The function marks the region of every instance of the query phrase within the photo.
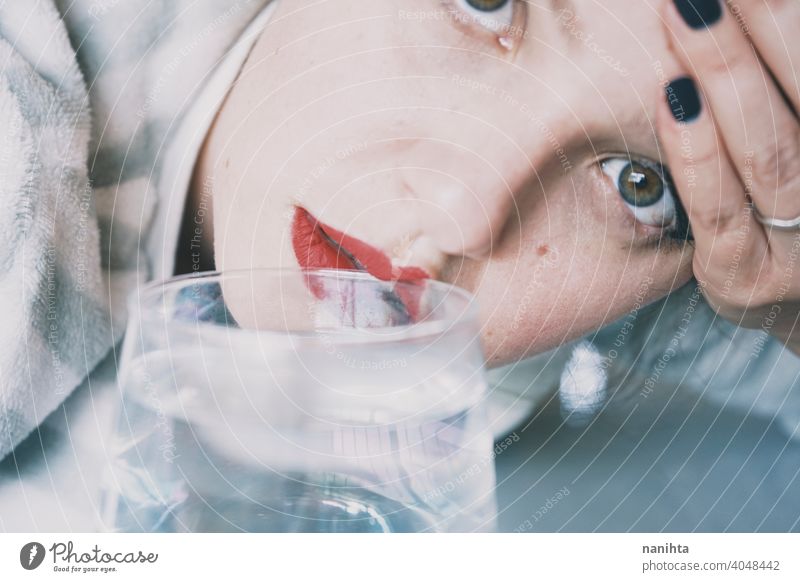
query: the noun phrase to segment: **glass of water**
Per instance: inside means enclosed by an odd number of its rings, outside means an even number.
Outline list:
[[[362,532],[493,531],[496,511],[492,440],[484,410],[486,386],[474,299],[463,290],[435,281],[385,282],[359,272],[267,269],[183,277],[143,287],[131,300],[131,314],[120,367],[121,402],[112,460],[104,478],[103,519],[111,531],[282,532]]]

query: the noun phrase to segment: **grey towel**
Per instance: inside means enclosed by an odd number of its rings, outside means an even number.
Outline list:
[[[120,339],[126,325],[125,299],[137,285],[153,276],[146,246],[153,217],[173,204],[183,205],[182,194],[160,189],[163,153],[184,113],[217,64],[269,0],[16,0],[0,4],[0,273],[0,460],[61,404]]]
[[[3,309],[0,330],[0,459],[44,419],[88,373],[110,347],[108,313],[100,261],[99,233],[87,168],[91,127],[87,90],[64,27],[52,2],[4,2],[0,6],[0,119],[3,128],[0,149],[0,305]]]

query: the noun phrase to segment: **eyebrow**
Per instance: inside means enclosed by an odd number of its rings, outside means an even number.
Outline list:
[[[551,5],[551,11],[558,12],[569,11],[575,14],[575,8],[572,0],[549,0]]]
[[[572,0],[546,0],[553,18],[558,26],[558,31],[566,41],[568,45],[572,45],[579,44],[579,40],[576,38],[575,29],[579,24],[580,18],[577,12],[576,6]],[[533,3],[536,0],[525,0],[529,3]],[[565,18],[567,13],[570,18]]]

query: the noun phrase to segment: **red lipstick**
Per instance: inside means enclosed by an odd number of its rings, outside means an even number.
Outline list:
[[[375,247],[320,222],[304,209],[296,206],[292,228],[292,243],[297,260],[302,268],[324,268],[367,271],[378,279],[386,281],[413,281],[430,278],[428,274],[420,267],[393,267],[387,255]]]
[[[365,271],[381,280],[413,283],[428,279],[429,275],[421,268],[412,266],[400,267],[393,266],[388,256],[379,249],[367,243],[320,222],[307,211],[296,206],[292,226],[292,243],[294,252],[300,266],[305,269],[336,269]],[[418,305],[418,298],[403,284],[394,289],[411,316],[415,321]]]

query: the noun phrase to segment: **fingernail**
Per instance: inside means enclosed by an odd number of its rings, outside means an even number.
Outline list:
[[[702,109],[702,105],[696,85],[693,79],[689,77],[681,77],[670,82],[666,89],[666,97],[674,118],[677,122],[687,123],[692,121],[700,115]]]
[[[681,15],[686,24],[693,29],[700,29],[711,26],[721,18],[722,14],[722,7],[719,0],[674,0],[676,8]]]

